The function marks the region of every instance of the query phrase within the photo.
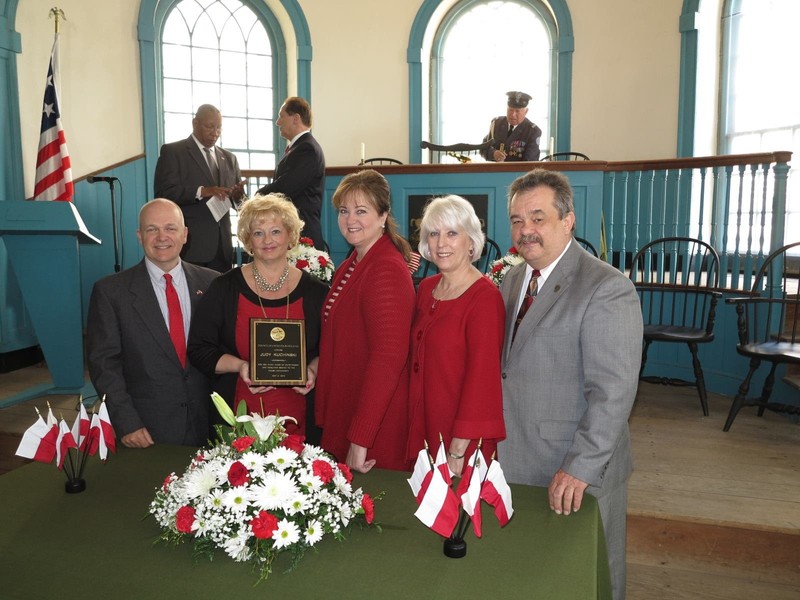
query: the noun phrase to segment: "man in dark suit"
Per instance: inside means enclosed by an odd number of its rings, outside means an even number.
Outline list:
[[[572,239],[575,219],[572,189],[565,175],[537,168],[514,181],[509,188],[509,212],[512,239],[525,262],[511,268],[500,286],[506,307],[506,335],[502,361],[504,414],[508,438],[497,447],[508,482],[548,487],[550,507],[559,516],[579,510],[585,492],[596,496],[605,530],[614,599],[625,598],[625,554],[627,486],[632,464],[628,419],[637,392],[643,328],[640,304],[633,284],[623,273],[586,252]]]
[[[232,267],[232,242],[229,209],[242,199],[244,187],[237,159],[231,152],[216,146],[222,127],[222,115],[216,107],[206,103],[198,108],[192,123],[193,133],[187,139],[163,145],[157,162],[154,180],[155,197],[170,199],[179,205],[190,233],[182,254],[183,259],[194,264],[225,272]]]
[[[191,315],[203,293],[218,273],[180,260],[180,252],[186,242],[188,231],[184,224],[182,212],[176,204],[166,199],[156,199],[144,205],[140,211],[137,235],[146,257],[136,266],[99,280],[94,286],[89,307],[87,333],[89,373],[99,396],[105,398],[118,437],[127,447],[144,448],[155,443],[201,445],[207,441],[209,430],[210,384],[206,377],[187,362],[185,350]]]
[[[312,238],[315,248],[324,249],[324,244],[321,225],[321,211],[324,185],[325,161],[322,149],[311,133],[312,115],[310,106],[304,99],[297,97],[289,97],[282,106],[276,123],[282,137],[289,141],[284,156],[277,165],[272,182],[258,190],[259,195],[277,192],[286,195],[297,208],[301,218],[305,224],[300,236]]]
[[[514,161],[538,161],[540,152],[539,148],[542,134],[542,130],[527,118],[528,106],[531,96],[523,92],[511,91],[507,93],[507,114],[492,120],[489,134],[484,138],[484,142],[494,139],[494,144],[482,152],[485,158],[489,161],[499,162]]]

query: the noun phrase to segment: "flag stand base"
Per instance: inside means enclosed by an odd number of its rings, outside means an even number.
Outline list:
[[[85,491],[86,487],[86,481],[82,478],[78,478],[80,479],[68,480],[65,484],[65,489],[66,493],[70,494],[79,493]]]
[[[445,555],[450,558],[461,558],[465,556],[467,552],[467,547],[466,542],[462,539],[447,538],[444,541],[443,551]]]

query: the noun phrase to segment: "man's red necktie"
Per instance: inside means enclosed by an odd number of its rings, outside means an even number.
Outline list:
[[[168,311],[169,327],[169,332],[177,354],[182,366],[186,366],[186,343],[183,318],[179,298],[172,282],[172,275],[166,273],[164,277],[166,281],[166,295]]]
[[[523,299],[516,319],[514,325],[512,337],[512,344],[519,326],[525,315],[531,306],[538,291],[538,279],[540,275],[540,271],[533,268],[526,293]]]

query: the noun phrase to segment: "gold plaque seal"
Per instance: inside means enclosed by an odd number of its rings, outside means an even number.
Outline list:
[[[284,329],[276,326],[270,330],[270,336],[272,340],[277,341],[281,341],[285,338],[286,334]]]

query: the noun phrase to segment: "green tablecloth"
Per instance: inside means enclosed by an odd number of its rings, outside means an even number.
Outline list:
[[[343,543],[328,538],[307,554],[296,571],[285,573],[289,557],[280,556],[268,581],[254,587],[256,577],[249,564],[234,562],[219,551],[214,561],[193,562],[189,543],[176,547],[153,543],[160,532],[154,518],[145,516],[155,490],[170,471],[183,472],[193,451],[184,447],[159,446],[145,450],[122,449],[104,464],[93,456],[86,472],[87,490],[71,496],[64,492],[65,476],[52,465],[32,464],[0,476],[0,599],[153,599],[347,598],[402,598],[439,599],[496,598],[577,599],[610,598],[608,569],[601,523],[595,500],[588,496],[581,511],[568,517],[554,515],[547,506],[546,489],[512,485],[515,513],[511,522],[501,530],[489,506],[483,505],[483,538],[477,540],[471,531],[467,534],[467,557],[450,560],[442,554],[442,539],[413,517],[416,505],[403,473],[379,471],[357,476],[354,483],[374,495],[385,490],[385,498],[376,503],[376,517],[384,531],[353,528]]]

